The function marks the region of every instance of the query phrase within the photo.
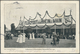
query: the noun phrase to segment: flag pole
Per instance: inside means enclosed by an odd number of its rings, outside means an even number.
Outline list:
[[[20,23],[21,21],[21,16],[20,18]],[[21,30],[21,25],[20,27],[20,32]],[[21,22],[21,24],[22,24],[22,23]]]
[[[71,12],[73,10],[70,10],[71,20],[71,36],[72,34],[72,24],[73,22]]]
[[[63,36],[64,34],[64,24],[63,26]]]
[[[63,27],[63,36],[64,34],[64,25]],[[65,17],[65,9],[64,11],[64,19]],[[63,21],[63,23],[64,23],[64,22]]]
[[[37,28],[36,28],[36,33],[37,33]],[[37,25],[37,21],[36,21],[36,25]],[[37,26],[36,26],[37,27]]]

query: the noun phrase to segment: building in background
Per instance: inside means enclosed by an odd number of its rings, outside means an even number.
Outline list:
[[[43,17],[41,17],[41,14],[39,14],[38,11],[36,15],[35,18],[31,19],[31,17],[28,19],[26,17],[23,18],[23,20],[20,19],[19,25],[16,27],[16,31],[21,30],[21,31],[26,33],[25,31],[27,31],[27,29],[31,28],[33,33],[34,32],[34,33],[41,33],[42,31],[45,32],[45,30],[48,27],[51,29],[51,32],[56,32],[56,33],[59,33],[60,35],[67,35],[68,36],[68,35],[73,35],[74,34],[76,35],[76,22],[71,14],[71,10],[70,10],[70,14],[69,15],[65,15],[65,10],[61,16],[61,14],[55,14],[55,16],[54,17],[52,17],[49,15],[48,11],[45,12],[45,15]],[[20,17],[21,18],[21,17]],[[74,22],[74,23],[73,23]]]

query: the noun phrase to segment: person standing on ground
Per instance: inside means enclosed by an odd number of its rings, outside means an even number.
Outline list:
[[[22,43],[22,36],[20,31],[18,31],[18,38],[16,42]]]
[[[34,34],[32,31],[32,38],[35,39]]]
[[[73,33],[73,39],[75,39],[75,35]]]
[[[18,31],[18,37],[16,42],[19,42],[20,38],[19,34],[20,36],[20,31]]]
[[[22,41],[25,42],[25,35],[27,34],[23,33],[22,32],[23,37],[22,35]]]
[[[42,39],[42,44],[46,44],[46,33],[43,33],[42,35],[43,41]]]
[[[59,45],[59,33],[57,33],[57,41]]]
[[[11,34],[11,38],[12,40],[14,35],[12,34]]]
[[[55,46],[56,44],[56,34],[57,33],[53,32],[53,40]]]
[[[30,34],[28,32],[27,38],[28,36],[28,40],[30,38]]]
[[[30,38],[28,39],[32,39],[32,36],[30,32],[29,34]]]

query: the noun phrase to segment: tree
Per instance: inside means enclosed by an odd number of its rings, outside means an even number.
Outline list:
[[[15,32],[15,26],[13,22],[11,25],[11,33],[14,34]]]
[[[4,34],[6,31],[6,25],[4,23]]]

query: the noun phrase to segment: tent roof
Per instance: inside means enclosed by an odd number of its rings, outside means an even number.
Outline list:
[[[24,30],[22,29],[26,30],[28,28],[25,26],[23,27],[17,27],[16,30]]]

